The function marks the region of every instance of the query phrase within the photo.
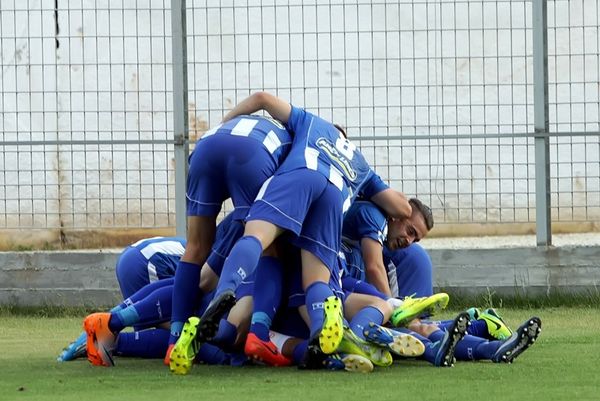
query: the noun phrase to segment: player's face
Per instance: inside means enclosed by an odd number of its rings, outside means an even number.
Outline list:
[[[410,218],[402,220],[394,219],[389,219],[388,224],[387,247],[391,250],[395,250],[406,247],[413,243],[421,240],[428,232],[424,217],[415,207]]]

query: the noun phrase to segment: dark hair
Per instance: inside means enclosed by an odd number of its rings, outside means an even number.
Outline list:
[[[408,201],[414,210],[415,208],[423,215],[427,229],[430,230],[434,227],[434,221],[432,211],[430,207],[426,205],[417,198],[412,198]]]
[[[344,129],[339,124],[335,124],[334,122],[333,126],[339,130],[346,139],[347,139],[347,135]]]

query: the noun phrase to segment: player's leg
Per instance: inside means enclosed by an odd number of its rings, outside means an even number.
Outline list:
[[[173,297],[173,305],[171,325],[171,343],[175,342],[181,332],[183,325],[198,306],[195,302],[198,298],[201,269],[209,255],[216,233],[216,218],[222,206],[223,201],[230,196],[226,183],[227,179],[226,169],[230,155],[222,145],[228,139],[226,135],[215,135],[198,142],[191,156],[187,182],[186,197],[187,226],[188,230],[186,248],[176,270]]]
[[[393,263],[395,266],[395,274],[397,290],[397,296],[400,298],[411,296],[420,297],[428,297],[433,294],[432,263],[429,254],[418,244],[411,244],[410,246],[394,251],[392,258]]]
[[[253,275],[263,250],[267,247],[282,233],[283,229],[269,222],[260,220],[252,220],[247,223],[243,237],[236,242],[224,264],[222,274],[216,289],[215,297],[201,317],[199,331],[201,341],[210,341],[216,334],[221,317],[230,310],[236,302],[235,291],[245,278]]]
[[[250,329],[245,344],[244,351],[246,355],[254,359],[273,366],[285,366],[290,364],[291,360],[283,356],[271,339],[270,332],[271,326],[281,303],[283,276],[283,267],[279,259],[272,257],[261,257],[256,273],[253,299],[254,303]]]
[[[453,366],[455,359],[454,353],[459,342],[466,334],[469,324],[469,315],[464,312],[460,312],[444,330],[439,329],[435,324],[425,323],[415,320],[408,326],[408,329],[402,328],[396,330],[403,332],[409,332],[422,341],[425,346],[425,351],[422,358],[436,366],[443,367]]]
[[[234,291],[244,278],[254,273],[263,250],[267,249],[279,235],[288,230],[298,235],[302,228],[302,224],[309,208],[315,198],[319,196],[327,184],[327,179],[315,171],[316,176],[311,174],[307,174],[302,170],[296,170],[289,173],[274,176],[265,182],[257,195],[248,215],[243,237],[238,240],[231,250],[225,262],[214,299],[201,319],[200,328],[200,333],[203,340],[210,340],[215,334],[220,317],[230,309],[235,303]]]
[[[115,344],[118,333],[126,327],[134,325],[149,326],[168,321],[170,316],[173,286],[161,286],[141,300],[124,308],[108,313],[94,313],[85,318],[84,327],[87,334],[87,350],[88,360],[95,365],[111,366],[113,363],[111,355],[115,348]]]

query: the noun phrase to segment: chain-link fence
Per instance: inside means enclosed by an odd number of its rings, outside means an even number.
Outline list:
[[[172,74],[172,54],[177,54],[187,69],[187,122],[191,144],[237,102],[255,90],[267,90],[345,126],[377,172],[393,186],[432,205],[438,227],[447,233],[478,225],[532,226],[536,219],[535,89],[537,73],[534,69],[534,13],[541,1],[321,0],[184,0],[186,50],[173,53],[172,12],[178,1],[12,1],[1,2],[1,49],[0,228],[70,228],[171,227],[175,225],[175,190],[174,144],[180,144],[174,124],[173,99],[186,94],[173,92],[173,80],[184,79],[179,70]],[[585,227],[600,218],[600,7],[596,0],[556,0],[547,2],[548,90],[549,153],[551,220]]]

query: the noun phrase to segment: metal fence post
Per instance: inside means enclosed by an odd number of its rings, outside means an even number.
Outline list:
[[[186,32],[186,0],[172,0],[171,6],[172,50],[173,103],[173,123],[175,144],[174,148],[175,170],[175,196],[176,218],[176,236],[185,237],[187,232],[186,215],[186,182],[188,166],[189,142],[187,99],[188,94],[187,85],[187,55]]]
[[[538,246],[548,246],[552,245],[551,218],[550,180],[549,139],[548,75],[547,6],[547,0],[534,0],[532,5],[533,23],[533,65],[534,87],[535,166],[536,198],[536,240]]]

